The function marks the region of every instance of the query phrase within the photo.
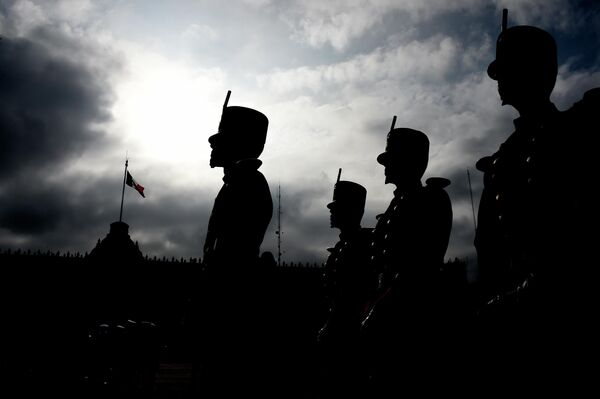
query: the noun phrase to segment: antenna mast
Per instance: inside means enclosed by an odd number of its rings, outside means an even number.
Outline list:
[[[470,173],[468,169],[467,170],[467,174],[469,186],[470,197],[472,209],[473,221],[475,229],[476,231],[477,229],[477,225],[476,221],[474,205],[472,188],[471,183]]]
[[[281,227],[281,188],[279,184],[278,186],[278,228],[277,232],[278,240],[277,238],[278,246],[278,258],[277,265],[281,267],[281,238],[282,234]]]

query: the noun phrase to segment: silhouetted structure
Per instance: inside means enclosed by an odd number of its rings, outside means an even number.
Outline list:
[[[159,360],[159,342],[158,309],[161,305],[157,302],[156,282],[152,281],[152,272],[148,269],[143,255],[137,243],[132,240],[129,234],[129,225],[121,221],[111,223],[109,232],[103,240],[99,240],[85,260],[86,273],[89,283],[85,302],[88,336],[86,350],[86,383],[90,392],[112,395],[125,393],[136,394],[149,394],[154,388],[154,379]]]
[[[124,394],[171,398],[198,397],[191,393],[190,377],[192,356],[184,311],[191,296],[205,276],[200,272],[198,258],[146,256],[138,268],[122,262],[114,279],[134,282],[126,285],[130,290],[116,314],[109,314],[105,305],[100,319],[91,309],[94,303],[101,305],[113,292],[113,286],[104,284],[111,272],[100,266],[91,268],[89,260],[80,253],[0,250],[0,306],[3,316],[0,334],[0,396],[9,398],[14,391],[41,397],[51,391],[59,393],[73,392],[80,397],[116,397]],[[273,363],[278,372],[264,375],[268,382],[281,384],[280,398],[323,397],[317,381],[315,334],[328,315],[322,276],[324,265],[294,262],[283,267],[270,269],[266,279],[278,288],[262,311],[285,316],[285,328],[279,327],[266,332],[267,339],[275,345],[279,354]],[[453,261],[445,264],[455,279],[465,279],[459,272],[461,262]],[[137,320],[122,319],[123,309],[136,309]],[[202,366],[210,367],[209,359],[201,358]],[[107,295],[96,297],[100,285]],[[258,361],[255,369],[265,371]],[[140,313],[140,295],[144,306]],[[154,382],[147,378],[156,375]]]
[[[94,261],[117,262],[133,264],[139,263],[144,259],[137,243],[132,241],[128,233],[129,225],[121,221],[111,223],[109,232],[103,240],[99,240],[97,244],[91,251],[89,255],[89,259]]]
[[[333,248],[328,248],[330,254],[325,265],[324,274],[329,305],[329,315],[326,323],[319,332],[319,339],[324,356],[326,380],[324,386],[324,397],[348,397],[357,394],[357,389],[363,381],[364,373],[360,372],[363,366],[359,342],[360,325],[365,305],[373,290],[373,276],[368,267],[370,242],[372,229],[360,227],[364,210],[367,192],[364,187],[354,182],[338,180],[334,187],[333,201],[327,205],[331,214],[330,219],[331,227],[340,229],[340,239]]]
[[[514,122],[515,130],[494,154],[478,161],[477,168],[484,173],[484,190],[481,198],[475,242],[481,279],[483,306],[480,315],[483,355],[479,360],[481,367],[504,383],[521,384],[527,376],[528,384],[534,384],[529,371],[533,369],[542,374],[544,383],[564,381],[574,369],[582,377],[584,370],[575,366],[585,363],[578,359],[590,349],[592,328],[588,318],[597,310],[594,292],[597,288],[596,271],[590,266],[591,250],[595,242],[589,235],[585,226],[596,212],[591,191],[596,156],[598,128],[599,89],[588,91],[581,102],[567,112],[559,112],[550,99],[557,75],[557,53],[555,41],[548,32],[533,26],[517,26],[506,28],[506,10],[502,30],[497,40],[495,60],[489,65],[488,75],[498,82],[498,90],[503,105],[512,105],[521,114]]]
[[[448,243],[452,222],[452,210],[449,198],[444,189],[450,182],[442,178],[429,178],[424,187],[420,181],[428,165],[429,149],[429,140],[423,132],[407,128],[396,128],[388,133],[386,151],[378,156],[377,161],[385,167],[385,182],[395,184],[394,197],[385,213],[379,216],[373,235],[371,262],[378,274],[378,295],[372,300],[369,313],[363,323],[374,383],[372,395],[377,396],[415,388],[423,389],[422,383],[433,376],[432,371],[440,367],[439,338],[444,327],[441,305],[443,298],[440,294],[440,273]]]
[[[236,106],[228,106],[226,100],[218,133],[208,138],[212,149],[210,167],[224,167],[224,184],[216,198],[209,222],[204,251],[205,282],[201,289],[198,306],[202,308],[197,326],[202,333],[201,354],[207,365],[199,390],[210,394],[230,396],[241,390],[247,394],[251,392],[258,394],[266,385],[257,366],[258,358],[265,349],[260,341],[265,336],[259,332],[266,328],[267,316],[262,317],[267,286],[264,278],[266,270],[259,261],[260,246],[272,215],[272,201],[269,186],[264,176],[257,170],[261,165],[261,161],[257,159],[263,150],[269,121],[265,115],[253,109]]]

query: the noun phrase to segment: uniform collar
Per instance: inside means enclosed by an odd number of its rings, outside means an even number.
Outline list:
[[[397,197],[403,196],[414,192],[418,191],[423,188],[422,182],[420,180],[409,186],[399,187],[394,191],[394,196]]]
[[[527,117],[523,116],[516,118],[513,122],[516,130],[538,128],[542,127],[547,121],[559,113],[558,109],[556,107],[552,102],[548,102],[538,114],[534,117]]]
[[[349,240],[350,239],[355,236],[359,234],[361,230],[361,227],[362,226],[358,225],[354,228],[346,229],[342,232],[340,232],[339,237],[341,241]]]
[[[224,175],[223,180],[226,184],[231,179],[244,174],[257,170],[262,165],[262,161],[258,159],[254,158],[248,158],[237,161],[234,165],[230,167],[224,168]]]

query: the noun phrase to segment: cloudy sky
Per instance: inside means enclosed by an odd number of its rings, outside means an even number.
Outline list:
[[[226,90],[233,90],[230,104],[252,107],[264,112],[271,121],[261,169],[270,183],[276,208],[277,186],[281,185],[284,260],[322,262],[338,234],[330,229],[327,206],[339,167],[343,168],[342,178],[362,183],[369,191],[363,226],[371,226],[390,201],[394,187],[384,185],[383,168],[374,161],[383,148],[393,114],[398,116],[397,125],[426,131],[431,141],[430,164],[425,176],[444,176],[453,180],[449,192],[453,202],[454,222],[448,256],[474,258],[473,225],[466,170],[470,169],[476,208],[483,179],[473,166],[480,157],[492,153],[511,132],[515,111],[501,106],[494,83],[484,72],[493,58],[502,8],[509,8],[509,25],[533,24],[551,32],[558,41],[560,73],[552,99],[560,109],[567,109],[589,88],[600,86],[600,7],[596,1],[538,0],[302,0],[183,0],[179,1],[71,0],[0,0],[0,249],[13,248],[88,252],[108,232],[109,224],[118,219],[125,154],[129,154],[130,172],[146,189],[146,199],[127,187],[123,217],[143,252],[153,256],[200,257],[212,202],[222,183],[222,170],[209,168],[208,136],[216,131]],[[276,253],[275,214],[262,248]]]

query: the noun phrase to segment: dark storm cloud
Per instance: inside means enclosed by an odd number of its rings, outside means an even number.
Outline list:
[[[94,74],[84,65],[52,55],[46,47],[28,39],[3,37],[0,43],[0,178],[4,180],[18,173],[35,170],[66,161],[74,156],[82,154],[89,146],[102,144],[102,132],[92,127],[94,123],[106,122],[109,118],[107,108],[110,103],[110,95],[103,80]]]
[[[50,186],[45,184],[37,184],[33,186],[21,183],[22,184],[11,184],[3,189],[0,195],[0,226],[8,230],[17,234],[29,233],[30,234],[38,234],[46,232],[55,228],[59,222],[65,215],[65,192],[63,187]]]
[[[7,231],[13,236],[21,238],[21,242],[26,242],[28,248],[35,249],[54,250],[67,247],[72,249],[83,250],[96,241],[92,241],[99,231],[99,227],[109,218],[109,213],[115,214],[118,210],[117,205],[107,207],[106,204],[110,204],[109,193],[116,192],[119,183],[106,178],[93,178],[83,182],[78,179],[64,179],[59,182],[48,182],[42,173],[32,173],[28,179],[16,179],[5,183],[0,193],[0,229]],[[0,246],[6,247],[11,245],[10,239],[0,237]]]
[[[92,244],[107,220],[107,193],[116,191],[119,183],[93,175],[69,175],[64,173],[71,161],[108,148],[112,143],[99,127],[111,118],[109,111],[112,99],[108,73],[102,69],[114,60],[113,54],[101,54],[80,37],[70,36],[68,31],[49,25],[41,25],[23,34],[16,25],[17,18],[10,13],[10,7],[1,7],[0,22],[4,21],[0,43],[0,247],[24,246],[34,249],[55,250],[59,249],[84,250]]]
[[[32,178],[39,183],[33,186],[26,178],[10,182],[0,194],[0,248],[14,247],[14,237],[18,238],[19,246],[25,249],[56,250],[76,252],[89,252],[95,245],[98,239],[103,239],[109,231],[110,223],[117,220],[119,215],[121,179],[117,174],[112,177],[93,177],[86,179],[79,177],[61,179],[61,183],[46,183],[36,175]],[[126,186],[123,220],[130,225],[129,233],[132,239],[139,242],[142,252],[151,256],[200,257],[213,198],[202,192],[182,191],[156,199],[150,198],[142,199],[135,190]],[[9,233],[9,237],[1,235],[3,230]]]

